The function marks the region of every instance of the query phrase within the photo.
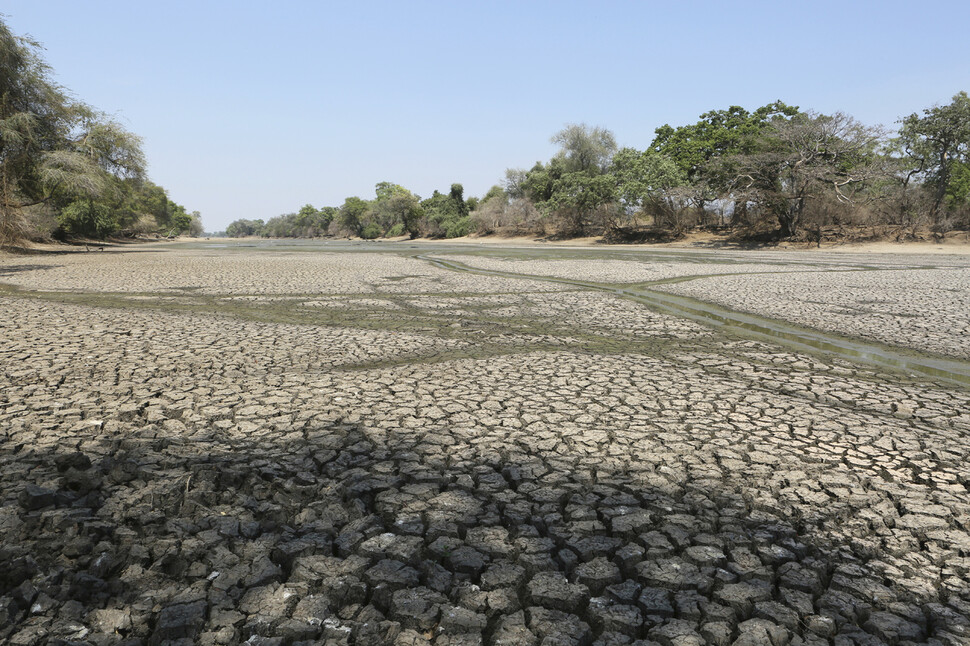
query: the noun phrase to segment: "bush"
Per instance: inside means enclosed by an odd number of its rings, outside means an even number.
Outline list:
[[[446,238],[451,238],[462,237],[468,235],[471,229],[471,220],[470,216],[465,216],[458,219],[445,222],[444,225]]]
[[[110,209],[106,205],[87,200],[76,200],[61,211],[59,219],[61,227],[67,234],[103,238],[116,230],[117,224]]]
[[[155,232],[158,228],[158,223],[152,215],[146,214],[141,216],[131,225],[131,232],[136,235],[142,235]]]
[[[374,223],[370,223],[361,230],[360,237],[364,239],[370,240],[378,238],[381,234],[381,230],[378,225]]]
[[[397,223],[388,230],[385,237],[396,237],[404,235],[406,233],[405,228],[403,223]]]

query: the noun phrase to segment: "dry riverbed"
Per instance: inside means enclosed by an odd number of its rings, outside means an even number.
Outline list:
[[[970,270],[966,259],[951,256],[493,249],[396,245],[194,245],[0,258],[0,642],[15,644],[554,644],[768,645],[970,644],[970,393],[964,387],[861,365],[837,356],[803,353],[656,311],[615,294],[547,280],[552,278],[660,289],[842,335],[957,360],[970,358]],[[534,278],[464,273],[433,265],[419,254]]]

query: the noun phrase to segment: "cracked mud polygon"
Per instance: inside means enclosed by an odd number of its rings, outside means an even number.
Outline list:
[[[582,281],[671,292],[778,321],[965,369],[970,350],[970,271],[964,258],[806,253],[500,249],[391,245],[210,245],[200,244],[0,259],[0,339],[0,641],[12,644],[697,644],[944,644],[970,644],[970,393],[959,379],[933,378],[753,337],[659,311],[607,290],[583,288]],[[425,256],[499,274],[450,271]]]

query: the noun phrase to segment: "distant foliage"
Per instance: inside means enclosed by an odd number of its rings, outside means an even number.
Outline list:
[[[176,233],[202,231],[198,213],[186,214],[184,208],[169,201],[164,190],[148,181],[144,174],[145,162],[140,139],[103,113],[73,99],[68,92],[53,81],[52,72],[40,56],[40,45],[32,40],[14,35],[0,18],[0,245],[51,235],[103,237],[115,234],[159,232]]]
[[[614,133],[602,127],[570,123],[550,138],[559,148],[552,158],[529,167],[506,169],[504,185],[492,187],[484,196],[465,197],[463,185],[456,182],[424,199],[397,183],[377,182],[373,198],[347,197],[342,205],[317,208],[310,204],[266,220],[237,220],[227,227],[225,235],[300,238],[329,236],[454,238],[471,234],[602,235],[614,238],[658,233],[670,238],[695,227],[724,228],[759,236],[821,239],[823,228],[867,225],[888,227],[905,237],[928,229],[938,236],[957,228],[970,228],[970,96],[959,91],[948,104],[929,107],[901,119],[898,133],[866,125],[842,113],[820,114],[778,101],[750,110],[737,105],[705,112],[692,124],[656,127],[654,139],[644,150],[618,146]],[[147,179],[140,139],[106,115],[75,99],[54,81],[36,42],[14,35],[0,19],[0,245],[51,235],[98,237],[140,234],[202,234],[201,217],[170,200],[165,190]]]
[[[247,220],[244,219],[235,221],[228,226],[225,233],[229,237],[241,237],[260,236],[264,234],[265,223],[261,220]]]
[[[298,213],[280,216],[257,228],[239,220],[228,228],[227,235],[301,236],[338,235],[377,238],[403,235],[442,238],[498,233],[570,236],[600,234],[616,238],[652,232],[674,237],[693,227],[726,227],[761,236],[820,239],[823,227],[878,225],[895,228],[902,237],[927,226],[938,234],[970,225],[970,101],[962,91],[947,105],[930,108],[905,118],[895,138],[883,128],[867,126],[842,113],[819,114],[777,101],[750,111],[739,106],[705,112],[696,123],[675,127],[663,124],[646,150],[619,146],[609,129],[571,123],[551,138],[561,147],[548,162],[537,161],[530,169],[507,169],[504,186],[493,186],[484,196],[465,198],[461,183],[422,199],[396,183],[379,182],[372,200],[349,197],[341,207],[317,211],[307,204]]]
[[[888,225],[915,230],[924,225],[941,234],[955,227],[970,228],[970,101],[963,91],[948,105],[934,107],[904,119],[897,139],[881,128],[864,125],[847,115],[806,112],[780,101],[750,111],[738,106],[706,112],[696,124],[677,127],[662,125],[647,150],[613,149],[608,131],[583,125],[569,126],[552,138],[563,147],[549,162],[537,162],[530,170],[506,170],[506,200],[482,199],[475,220],[479,232],[527,230],[538,233],[622,235],[649,228],[678,234],[693,226],[736,228],[767,232],[786,238],[820,236],[821,228],[851,225]]]

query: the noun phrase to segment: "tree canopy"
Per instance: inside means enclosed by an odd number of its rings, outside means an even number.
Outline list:
[[[144,180],[145,162],[140,139],[103,113],[75,99],[52,79],[52,71],[40,55],[40,45],[35,41],[14,35],[0,19],[0,244],[7,244],[38,234],[35,225],[39,214],[53,214],[63,233],[104,236],[134,225],[146,215],[167,217],[166,221],[157,221],[158,226],[174,224],[181,230],[191,229],[192,219],[172,218],[171,210],[141,212],[135,209],[151,200],[150,194],[158,188]]]
[[[970,98],[962,91],[947,105],[931,107],[904,119],[896,139],[885,128],[866,125],[843,113],[824,114],[803,110],[779,100],[751,110],[736,105],[704,112],[694,124],[659,127],[646,150],[618,146],[613,132],[599,126],[568,124],[550,138],[560,147],[548,161],[537,161],[530,169],[507,168],[504,186],[493,186],[483,197],[465,197],[461,183],[422,199],[394,182],[378,182],[372,200],[350,197],[339,209],[317,210],[306,204],[299,213],[272,219],[262,228],[261,235],[306,235],[299,226],[289,226],[283,234],[274,222],[306,222],[326,211],[327,233],[373,237],[414,236],[450,237],[499,231],[565,235],[601,234],[619,237],[646,227],[675,236],[694,226],[731,226],[762,235],[796,238],[827,225],[883,223],[894,227],[929,227],[938,235],[955,226],[970,226]],[[233,231],[249,231],[242,223]]]
[[[900,140],[906,153],[916,165],[918,172],[925,175],[927,183],[933,190],[932,216],[937,220],[948,196],[956,207],[965,207],[970,196],[970,180],[967,166],[970,153],[970,98],[964,90],[954,96],[950,104],[925,109],[922,116],[914,113],[902,120]]]

